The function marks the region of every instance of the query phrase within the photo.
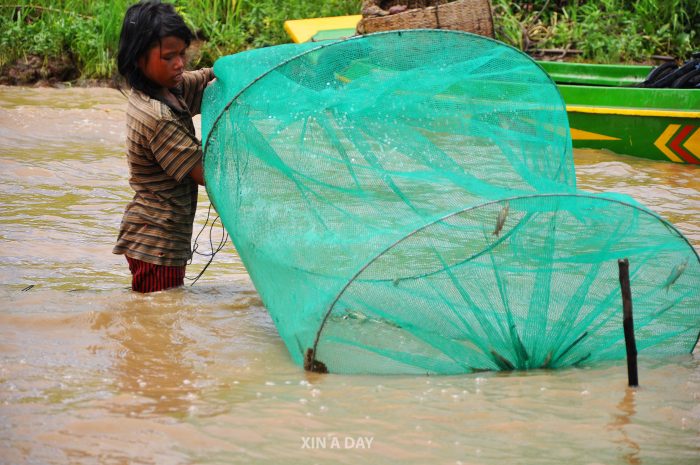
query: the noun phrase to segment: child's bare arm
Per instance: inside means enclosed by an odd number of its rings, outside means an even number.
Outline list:
[[[203,168],[201,160],[196,163],[196,164],[192,169],[189,174],[190,176],[197,184],[201,185],[205,185],[204,179]]]
[[[209,82],[215,78],[212,68],[204,68],[199,70],[186,72],[183,76],[183,83],[182,85],[183,97],[189,109],[191,115],[195,115],[200,114],[203,92]]]

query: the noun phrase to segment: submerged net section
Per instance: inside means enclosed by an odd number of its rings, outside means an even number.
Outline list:
[[[315,357],[336,371],[347,373],[453,373],[490,370],[557,368],[625,357],[625,343],[621,323],[621,301],[617,258],[628,257],[634,297],[634,317],[638,351],[648,356],[689,353],[697,341],[700,294],[697,287],[698,258],[683,236],[657,216],[623,196],[597,196],[582,194],[543,194],[511,198],[466,209],[420,228],[380,254],[350,281],[328,313],[316,345]],[[499,217],[505,218],[502,229],[494,234]]]
[[[316,371],[382,373],[454,373],[485,370],[557,367],[620,356],[619,287],[616,274],[618,258],[630,258],[636,322],[646,299],[650,307],[660,302],[669,308],[648,310],[640,353],[689,353],[698,333],[698,257],[678,231],[628,198],[611,199],[577,193],[567,117],[562,99],[549,77],[527,56],[494,40],[455,31],[414,30],[375,34],[327,44],[289,44],[221,58],[214,66],[218,81],[207,90],[202,114],[207,191],[294,360]],[[658,280],[680,270],[670,287]]]

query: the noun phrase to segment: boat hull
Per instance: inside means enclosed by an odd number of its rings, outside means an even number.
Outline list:
[[[630,115],[611,114],[607,115],[584,113],[567,109],[572,135],[572,143],[575,148],[586,148],[607,150],[617,154],[632,155],[653,160],[662,160],[680,163],[700,164],[700,122],[697,118],[645,117]]]
[[[643,80],[654,67],[635,65],[608,65],[539,61],[539,65],[548,73],[559,89],[566,104],[574,147],[605,150],[618,154],[689,164],[700,164],[700,89],[657,89],[634,87]],[[293,41],[340,39],[352,35],[354,28],[361,15],[328,18],[318,18],[287,21],[284,26]]]
[[[700,164],[700,91],[689,89],[655,89],[595,86],[582,86],[557,84],[566,104],[574,147],[607,150],[617,154],[630,155],[655,160],[663,160],[679,163]]]
[[[620,65],[607,65],[555,62],[538,62],[555,82],[566,103],[574,147],[608,150],[617,154],[630,155],[655,160],[665,160],[679,163],[700,164],[700,89],[662,89],[637,87],[652,70],[652,66]]]

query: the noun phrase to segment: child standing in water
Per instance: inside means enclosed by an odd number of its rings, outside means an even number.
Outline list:
[[[184,285],[185,266],[191,255],[191,240],[199,185],[204,185],[201,142],[196,139],[192,116],[199,114],[204,88],[215,77],[209,68],[191,72],[184,71],[187,49],[194,36],[172,5],[150,0],[133,5],[127,10],[122,27],[117,60],[119,72],[131,88],[126,115],[127,134],[126,145],[130,177],[129,182],[135,193],[124,213],[117,242],[113,250],[114,254],[124,254],[132,274],[132,290],[140,292],[153,292]]]

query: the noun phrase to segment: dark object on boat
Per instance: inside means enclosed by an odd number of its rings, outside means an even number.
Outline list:
[[[700,52],[696,52],[692,54],[692,58],[686,61],[683,65],[679,66],[674,62],[667,62],[653,69],[644,81],[638,85],[639,87],[652,88],[694,88],[700,86]]]

